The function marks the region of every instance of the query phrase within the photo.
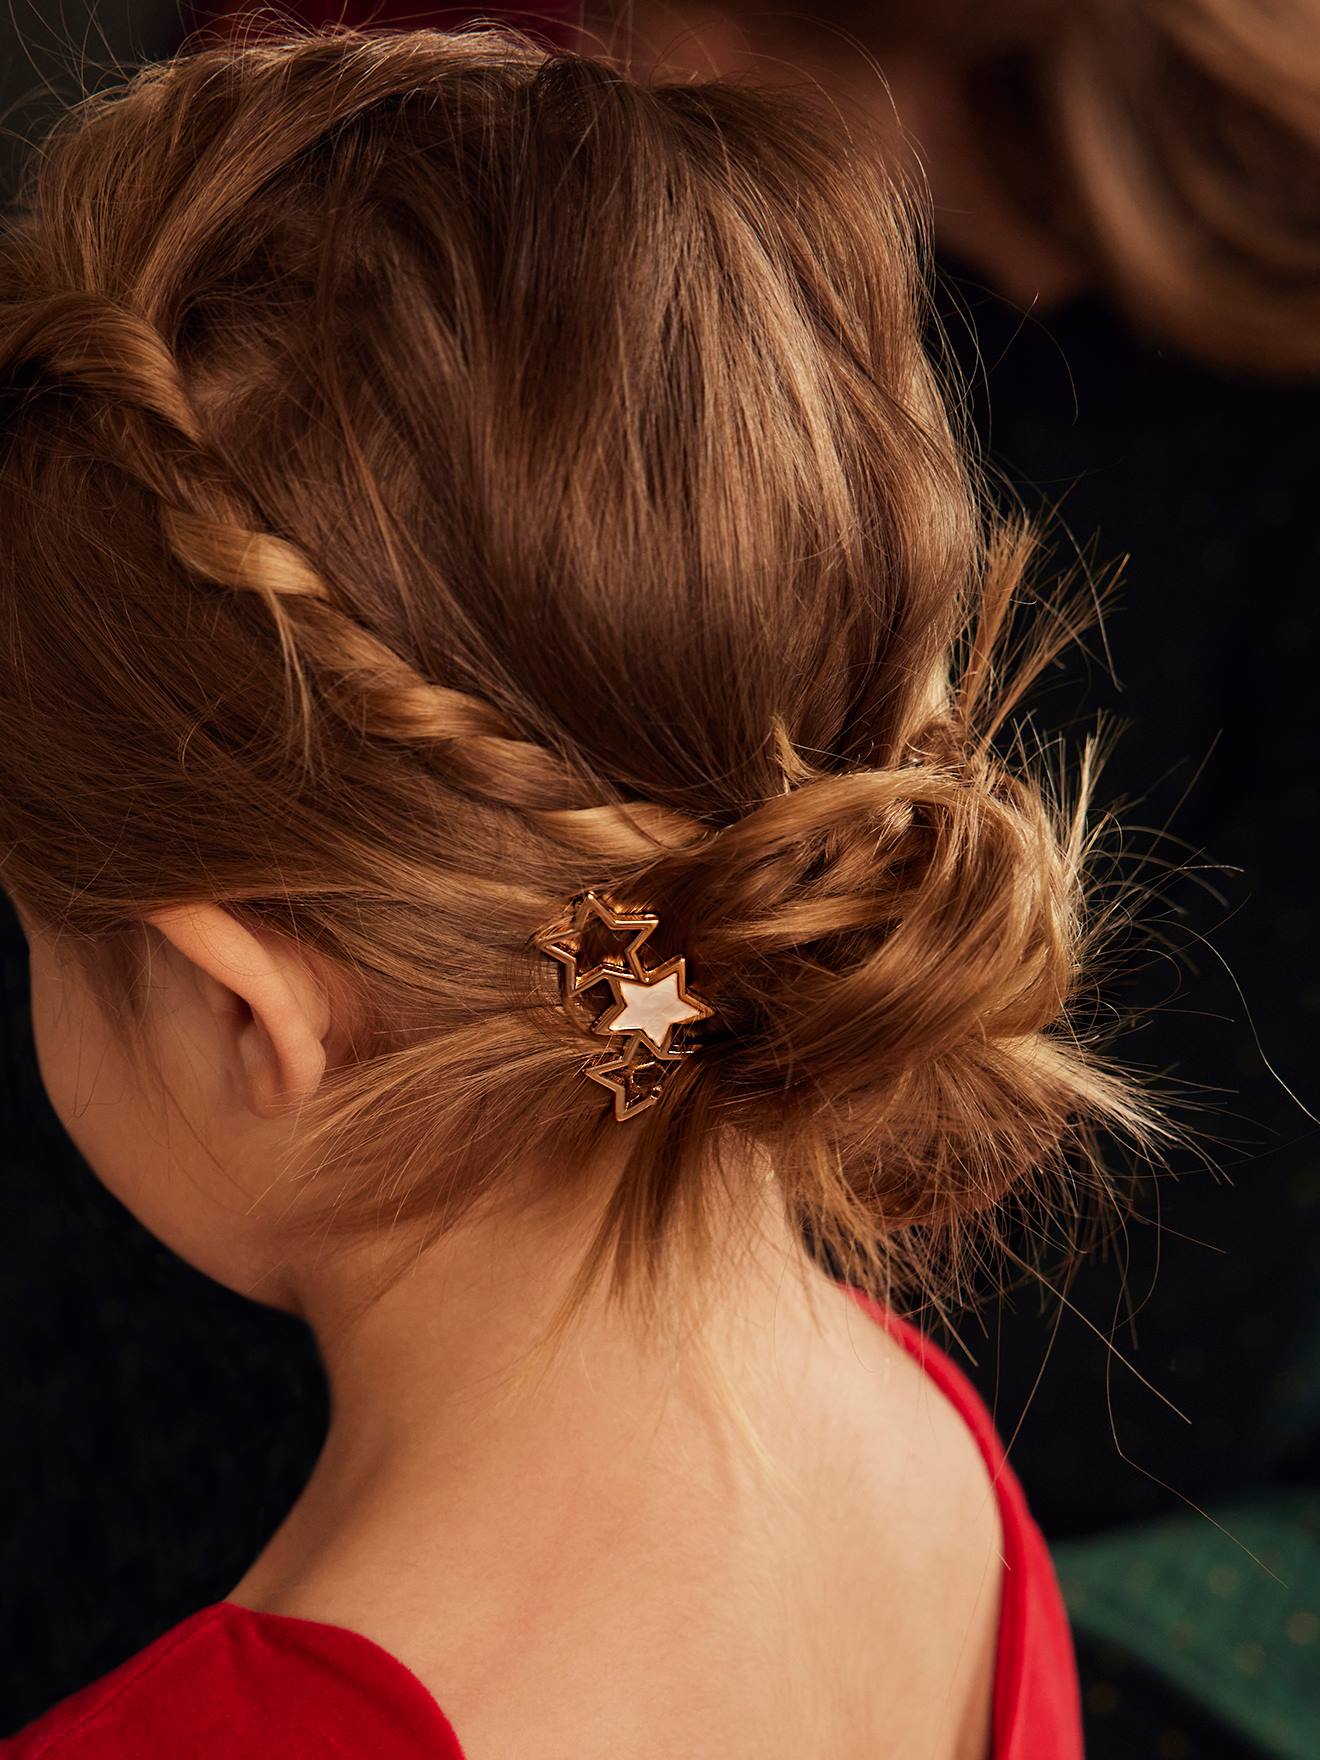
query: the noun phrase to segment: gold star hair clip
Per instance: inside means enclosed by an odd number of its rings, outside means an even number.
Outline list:
[[[651,968],[642,963],[641,950],[660,923],[655,913],[620,909],[599,893],[587,890],[571,900],[563,916],[533,937],[536,948],[558,964],[560,1002],[572,1022],[586,1033],[612,1040],[611,1048],[588,1060],[583,1073],[613,1093],[615,1120],[625,1121],[659,1102],[668,1071],[693,1050],[692,1029],[715,1011],[687,987],[684,956],[675,956]],[[611,1000],[604,1004],[600,992],[608,985]]]

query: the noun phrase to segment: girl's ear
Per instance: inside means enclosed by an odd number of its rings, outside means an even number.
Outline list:
[[[226,1039],[232,1044],[245,1104],[256,1115],[272,1118],[312,1097],[324,1074],[331,1013],[327,995],[293,945],[277,937],[256,935],[217,905],[201,904],[164,908],[146,919],[202,979],[200,986]]]

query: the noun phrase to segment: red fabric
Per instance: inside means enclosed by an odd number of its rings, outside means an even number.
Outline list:
[[[257,1613],[222,1602],[198,1612],[97,1683],[72,1696],[0,1748],[4,1760],[406,1760],[465,1760],[455,1734],[428,1691],[402,1664],[360,1635],[311,1621]]]
[[[464,1760],[459,1740],[429,1692],[405,1667],[372,1642],[344,1629],[219,1603],[194,1615],[101,1681],[79,1692],[0,1747],[0,1760],[433,1760]],[[977,1441],[997,1489],[1004,1550],[1004,1574],[995,1686],[993,1760],[1081,1760],[1082,1745],[1076,1674],[1067,1622],[1045,1543],[1029,1513],[986,1409],[961,1373],[928,1340],[855,1291],[861,1306],[908,1349],[964,1418]],[[528,1756],[535,1754],[535,1732],[529,1732]]]
[[[1084,1760],[1078,1680],[1070,1628],[1046,1543],[1027,1506],[1024,1493],[1009,1466],[989,1412],[964,1374],[919,1331],[854,1289],[858,1303],[906,1347],[962,1417],[976,1441],[996,1489],[1003,1547],[1003,1578],[995,1679],[992,1760]]]

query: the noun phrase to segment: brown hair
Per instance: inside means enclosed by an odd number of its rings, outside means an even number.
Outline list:
[[[987,158],[1004,192],[1030,222],[1043,226],[1109,290],[1137,324],[1218,365],[1268,374],[1314,374],[1320,370],[1320,23],[1313,0],[894,0],[859,11],[847,0],[817,10],[863,31],[871,42],[918,46],[955,68]]]
[[[346,1227],[413,1218],[439,1231],[532,1168],[598,1179],[603,1149],[626,1147],[577,1296],[612,1261],[616,1291],[651,1292],[700,1253],[715,1192],[735,1190],[749,1143],[772,1155],[785,1202],[854,1281],[876,1283],[900,1246],[1051,1170],[1091,1119],[1135,1122],[1140,1109],[1080,1044],[1067,1019],[1084,938],[1082,824],[994,755],[993,645],[1023,563],[1023,538],[984,519],[920,344],[920,285],[907,212],[868,148],[801,102],[717,84],[648,87],[599,62],[487,31],[378,37],[343,33],[194,55],[150,70],[70,120],[4,241],[0,314],[6,428],[0,476],[0,873],[39,918],[99,950],[163,905],[207,898],[315,949],[356,1002],[359,1056],[331,1077],[321,1107],[328,1201]],[[616,1125],[529,938],[586,885],[659,911],[658,953],[682,951],[720,1029],[645,1116]]]

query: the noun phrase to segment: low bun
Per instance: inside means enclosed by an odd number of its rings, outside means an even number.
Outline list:
[[[704,1058],[730,1117],[782,1154],[826,1158],[894,1223],[927,1221],[990,1204],[1029,1172],[1052,1162],[1077,1115],[1120,1106],[1117,1092],[1061,1032],[1084,957],[1080,821],[1052,808],[1041,791],[982,751],[961,764],[916,763],[814,777],[765,803],[649,880],[683,928],[704,988],[719,1005],[721,1033]]]

